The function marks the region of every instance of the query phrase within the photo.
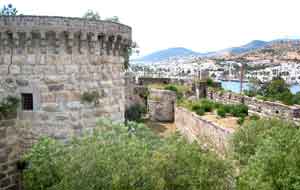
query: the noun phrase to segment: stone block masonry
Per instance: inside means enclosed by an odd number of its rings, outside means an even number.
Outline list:
[[[196,114],[184,108],[176,107],[175,114],[175,124],[178,131],[185,137],[186,137],[189,142],[193,142],[195,141],[202,146],[206,145],[211,148],[224,155],[228,150],[229,146],[229,141],[234,131],[233,129],[225,128],[217,125],[209,121],[203,119]]]
[[[147,107],[147,97],[149,92],[148,91],[148,87],[145,86],[137,85],[135,81],[135,76],[130,73],[126,73],[125,76],[125,108],[128,109],[133,106],[136,105],[140,105],[146,107]]]
[[[174,120],[174,112],[176,100],[176,96],[175,92],[167,90],[150,89],[149,93],[148,104],[148,110],[149,112],[150,120],[154,121],[165,122],[173,122]]]
[[[290,119],[295,121],[298,122],[300,118],[300,107],[299,105],[291,106],[285,105],[281,103],[277,102],[273,102],[260,100],[254,97],[250,97],[230,92],[226,92],[215,90],[208,89],[207,98],[215,101],[220,102],[227,104],[237,104],[241,103],[246,105],[249,107],[249,111],[256,114],[266,117],[276,117],[286,119]]]
[[[30,120],[33,126],[54,127],[70,127],[77,130],[83,126],[92,127],[95,123],[96,117],[107,117],[117,121],[124,121],[125,98],[123,70],[124,58],[131,43],[131,28],[121,24],[103,21],[96,21],[77,18],[31,16],[22,16],[10,17],[1,16],[0,22],[0,99],[9,95],[17,96],[22,100],[22,94],[30,94],[32,97],[33,110],[23,110],[21,106],[18,115],[18,119],[23,120]],[[84,104],[80,101],[81,95],[85,92],[94,92],[95,90],[99,95],[98,105]]]
[[[90,20],[78,18],[74,18],[39,16],[0,16],[0,101],[4,98],[11,95],[20,98],[21,104],[15,122],[26,123],[29,127],[14,132],[15,126],[7,126],[9,121],[0,121],[0,159],[0,190],[15,189],[15,173],[11,171],[15,166],[15,162],[20,154],[32,145],[40,136],[47,136],[62,140],[66,140],[73,136],[79,136],[86,130],[92,130],[96,125],[97,118],[106,117],[116,121],[124,121],[125,103],[125,83],[123,73],[125,60],[131,44],[131,28],[125,25],[113,22]],[[80,101],[84,92],[97,94],[94,101],[90,103]]]

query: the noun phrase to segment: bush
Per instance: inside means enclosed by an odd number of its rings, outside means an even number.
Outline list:
[[[94,103],[95,105],[99,103],[99,100],[100,96],[98,92],[97,91],[94,91],[90,92],[84,92],[81,96],[81,102],[84,103]]]
[[[217,112],[218,116],[219,116],[224,118],[226,115],[226,111],[225,113],[224,107],[223,109],[222,107],[218,109]]]
[[[84,190],[107,189],[122,190],[126,189],[153,190],[165,190],[177,189],[192,190],[197,189],[210,190],[232,189],[232,170],[229,163],[219,158],[213,153],[201,150],[197,144],[188,144],[181,136],[176,136],[165,139],[161,139],[156,136],[147,128],[140,124],[132,123],[126,126],[120,124],[102,123],[95,130],[93,135],[71,141],[67,144],[63,145],[54,140],[44,139],[34,146],[30,152],[25,156],[25,160],[30,162],[30,167],[23,172],[23,177],[26,189],[35,190],[49,189],[64,190]]]
[[[177,100],[181,100],[183,98],[184,94],[183,92],[178,89],[179,88],[174,85],[167,85],[165,88],[165,90],[169,90],[175,92],[176,94]]]
[[[231,113],[232,111],[231,112],[233,105],[227,104],[223,105],[222,107],[226,113]]]
[[[132,106],[125,110],[125,119],[131,121],[141,121],[142,117],[147,113],[147,110],[145,106],[138,104],[136,104]]]
[[[250,120],[254,120],[255,121],[260,119],[260,116],[255,114],[253,116],[252,114],[249,118]]]
[[[298,92],[294,95],[293,99],[293,103],[296,104],[300,105],[300,92]]]
[[[7,119],[12,116],[14,116],[17,112],[17,110],[20,104],[20,100],[18,98],[11,96],[7,96],[7,97],[3,99],[0,103],[0,120],[3,119]]]
[[[201,116],[205,114],[205,112],[204,108],[200,105],[198,104],[196,104],[192,106],[192,111],[196,112],[197,114],[197,115]]]
[[[195,105],[192,105],[192,111],[195,111],[202,108],[201,105],[197,104],[193,104]]]
[[[240,117],[237,121],[237,122],[239,125],[243,125],[244,121],[245,121],[245,117]]]
[[[206,81],[207,86],[210,87],[214,87],[214,81],[210,78],[209,77]]]
[[[205,114],[205,111],[201,106],[200,109],[198,109],[195,111],[197,115],[202,116]]]
[[[214,108],[215,104],[214,106],[214,102],[204,99],[205,100],[201,100],[200,102],[201,106],[204,110],[206,112],[212,112]]]
[[[238,179],[237,189],[271,189],[269,190],[278,189],[300,189],[300,156],[299,152],[300,142],[300,130],[293,125],[285,121],[273,120],[260,120],[258,121],[253,121],[248,127],[247,125],[240,129],[234,136],[239,139],[235,145],[235,151],[237,154],[237,158],[244,158],[247,163],[241,170],[241,174]]]
[[[248,107],[246,105],[242,104],[237,104],[239,105],[233,105],[231,108],[230,113],[235,117],[244,117],[248,115]]]
[[[251,156],[253,156],[256,152],[256,151],[261,144],[263,140],[270,136],[270,129],[275,128],[277,129],[282,128],[295,128],[294,124],[289,123],[289,122],[272,119],[274,120],[271,120],[261,119],[256,121],[252,120],[251,119],[248,123],[247,121],[244,126],[238,129],[234,134],[232,140],[232,144],[234,151],[234,158],[239,161],[241,165],[247,165]]]

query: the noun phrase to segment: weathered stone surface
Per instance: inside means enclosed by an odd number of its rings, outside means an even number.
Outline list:
[[[217,125],[209,121],[203,119],[196,114],[184,108],[176,107],[175,116],[175,124],[178,131],[190,142],[196,141],[202,146],[213,148],[217,151],[222,154],[226,153],[228,151],[230,138],[234,132],[234,129],[225,128]]]
[[[125,98],[123,73],[124,53],[131,42],[131,28],[122,24],[103,21],[88,21],[83,19],[55,17],[25,16],[0,17],[0,35],[2,40],[0,44],[0,99],[12,95],[21,98],[21,94],[32,94],[33,110],[22,111],[20,106],[18,113],[18,120],[17,125],[14,120],[0,121],[0,173],[4,172],[7,176],[0,180],[0,190],[17,189],[18,173],[15,167],[15,161],[42,136],[48,136],[65,141],[75,135],[83,135],[85,127],[91,130],[96,126],[96,117],[107,117],[116,121],[124,121]],[[82,104],[80,100],[83,92],[99,91],[99,104]],[[7,51],[2,51],[14,43],[13,56]],[[7,32],[12,33],[13,38],[9,41],[4,40],[10,37]],[[119,40],[111,41],[107,39],[112,36]],[[90,44],[98,44],[94,46]],[[27,103],[31,103],[30,99]]]
[[[42,109],[47,112],[59,112],[60,111],[59,106],[58,104],[54,103],[46,103],[48,104],[43,104]]]
[[[24,87],[24,86],[28,86],[29,84],[28,80],[17,79],[16,81],[17,85]]]
[[[285,119],[295,119],[300,118],[300,106],[291,106],[285,105],[279,102],[272,102],[260,100],[254,97],[250,97],[230,92],[223,92],[211,90],[208,90],[207,97],[207,98],[220,102],[227,104],[238,104],[242,103],[248,106],[250,112],[267,117],[277,117]]]
[[[148,105],[149,115],[151,120],[154,121],[167,122],[174,121],[174,108],[176,100],[176,95],[173,91],[164,90],[150,89],[149,92]]]
[[[49,85],[48,88],[50,92],[55,91],[60,91],[64,89],[64,85],[62,84],[58,85]]]

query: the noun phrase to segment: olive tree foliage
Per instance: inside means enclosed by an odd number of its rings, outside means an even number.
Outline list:
[[[98,189],[131,190],[193,190],[197,189],[208,190],[222,190],[231,189],[233,180],[231,174],[232,172],[229,164],[212,153],[200,149],[198,145],[193,144],[189,144],[178,135],[165,139],[161,139],[152,133],[152,131],[141,124],[134,123],[130,123],[126,126],[122,124],[114,124],[106,120],[101,120],[98,126],[93,133],[82,138],[73,140],[67,144],[63,144],[52,139],[43,139],[37,144],[33,148],[24,158],[29,163],[29,167],[24,171],[24,180],[26,189],[37,190],[93,190]]]
[[[11,4],[7,4],[9,5],[4,5],[3,8],[0,9],[0,16],[16,16],[18,12],[16,8]]]
[[[235,158],[240,161],[241,165],[240,175],[237,181],[237,189],[245,190],[256,189],[272,190],[289,189],[293,190],[300,189],[300,131],[294,124],[278,120],[257,120],[246,124],[236,132],[233,138],[234,152]]]
[[[93,20],[100,20],[101,18],[98,12],[96,11],[94,11],[90,9],[88,10],[84,13],[83,18]]]

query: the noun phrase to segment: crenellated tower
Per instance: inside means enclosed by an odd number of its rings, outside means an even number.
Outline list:
[[[89,20],[80,18],[74,18],[39,16],[1,16],[0,22],[0,99],[12,95],[20,98],[21,104],[18,113],[17,119],[21,121],[29,121],[32,126],[48,128],[52,136],[60,136],[60,130],[68,130],[68,134],[79,133],[84,127],[89,128],[94,126],[98,117],[107,117],[118,122],[124,120],[124,87],[123,70],[125,58],[131,43],[131,28],[123,24],[106,21]],[[95,101],[89,103],[82,101],[82,96],[93,93]],[[62,127],[54,132],[48,127]]]

